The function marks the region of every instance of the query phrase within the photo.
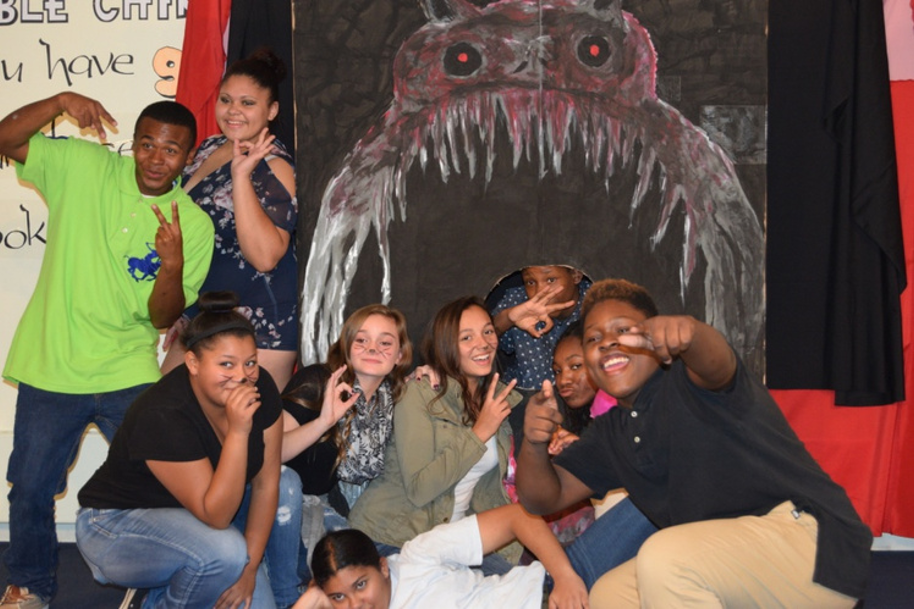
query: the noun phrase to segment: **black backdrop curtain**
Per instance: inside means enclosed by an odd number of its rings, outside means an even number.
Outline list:
[[[262,46],[269,46],[283,61],[287,69],[287,77],[280,85],[280,112],[278,121],[273,126],[273,131],[281,142],[294,154],[295,143],[294,134],[294,112],[292,44],[291,0],[232,0],[227,55],[227,65],[238,59],[243,58]]]
[[[767,264],[767,382],[772,389],[835,389],[836,404],[867,405],[892,403],[904,399],[904,388],[899,295],[906,285],[882,5],[878,0],[769,0],[769,102]]]

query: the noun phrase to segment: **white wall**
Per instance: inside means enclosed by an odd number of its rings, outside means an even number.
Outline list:
[[[174,96],[182,46],[187,0],[8,0],[0,3],[0,117],[26,104],[68,89],[100,100],[120,124],[108,140],[116,147],[130,142],[133,124],[142,108],[149,103]],[[0,157],[0,369],[4,365],[16,325],[32,293],[44,251],[46,208],[39,195],[16,179],[14,168]],[[72,525],[77,507],[76,492],[103,460],[108,445],[94,427],[85,436],[82,448],[69,480],[69,490],[58,500],[57,517],[63,539],[72,539]],[[12,441],[16,388],[7,381],[0,384],[0,472],[4,481]],[[79,132],[72,122],[60,121],[54,128],[55,133],[95,139],[95,133]],[[0,539],[8,539],[6,488],[0,501]]]

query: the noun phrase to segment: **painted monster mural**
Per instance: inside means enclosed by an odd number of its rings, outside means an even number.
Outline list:
[[[508,272],[525,264],[575,262],[597,278],[650,268],[647,277],[629,277],[650,285],[653,275],[665,275],[682,306],[722,330],[747,359],[758,359],[763,319],[763,236],[757,215],[747,200],[730,158],[705,133],[657,95],[655,50],[648,31],[615,0],[498,1],[482,6],[463,0],[426,0],[423,8],[428,21],[401,44],[392,65],[393,99],[384,114],[367,130],[336,168],[323,190],[304,280],[302,357],[305,362],[320,359],[339,332],[360,266],[374,257],[376,301],[396,300],[397,272],[410,272],[391,263],[393,251],[412,236],[432,242],[413,256],[440,251],[441,240],[465,244],[467,266],[451,269],[455,274]],[[489,247],[510,253],[512,243],[522,252],[505,267],[477,268],[475,249]],[[407,229],[415,214],[437,213],[439,228]],[[547,231],[577,213],[580,229]],[[543,210],[531,219],[522,210],[524,196]],[[530,245],[530,234],[546,229],[538,244]]]

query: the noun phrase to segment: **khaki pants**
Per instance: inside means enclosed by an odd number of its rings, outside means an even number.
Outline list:
[[[696,607],[725,607],[852,608],[857,600],[812,582],[818,525],[814,517],[806,513],[795,513],[793,503],[788,501],[778,506],[765,516],[753,516],[697,522],[666,528],[652,535],[644,544],[635,558],[608,572],[595,583],[590,594],[591,609],[638,607],[662,609]]]

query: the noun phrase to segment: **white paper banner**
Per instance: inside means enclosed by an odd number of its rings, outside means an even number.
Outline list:
[[[134,122],[144,106],[175,95],[187,4],[187,0],[0,0],[0,118],[27,104],[68,89],[99,100],[118,122],[118,127],[109,133],[109,145],[129,151]],[[8,159],[0,157],[0,344],[0,369],[4,365],[15,328],[34,288],[48,234],[46,208],[40,197],[28,186],[18,181]],[[0,384],[0,471],[4,474],[11,444],[16,388],[7,382]],[[76,135],[97,141],[95,132],[80,131],[72,121],[60,119],[45,129],[59,135]],[[72,520],[70,513],[58,509],[58,519]],[[6,501],[2,501],[0,521],[6,521]],[[75,499],[73,488],[67,497]]]

